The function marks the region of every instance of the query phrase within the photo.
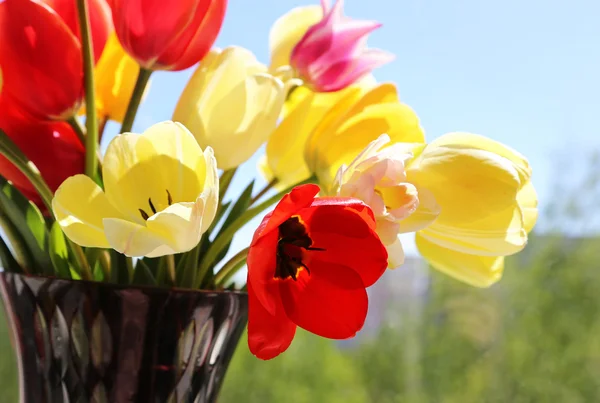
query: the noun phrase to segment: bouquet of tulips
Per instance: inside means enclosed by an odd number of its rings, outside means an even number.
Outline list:
[[[288,348],[298,326],[323,337],[342,339],[354,336],[362,328],[368,309],[367,289],[388,269],[400,267],[405,259],[399,234],[416,233],[416,247],[432,267],[473,286],[488,287],[501,278],[504,258],[523,249],[537,217],[537,200],[527,159],[508,147],[480,135],[460,132],[442,135],[428,144],[416,113],[400,100],[394,83],[378,83],[370,72],[393,58],[389,53],[366,47],[367,36],[381,24],[345,17],[342,0],[293,9],[274,23],[269,39],[271,54],[269,67],[256,59],[250,51],[239,47],[213,48],[226,12],[227,0],[3,0],[0,4],[0,228],[0,258],[5,271],[70,279],[213,290],[235,289],[232,276],[246,266],[249,303],[248,341],[252,354],[270,360]],[[177,71],[196,68],[179,100],[171,121],[154,124],[139,135],[130,132],[153,71]],[[254,182],[224,202],[237,168],[266,144],[266,151],[258,167],[269,183],[263,190],[254,189]],[[248,221],[273,207],[256,230],[247,248],[229,252],[233,237]],[[123,125],[102,156],[98,144],[108,119]]]

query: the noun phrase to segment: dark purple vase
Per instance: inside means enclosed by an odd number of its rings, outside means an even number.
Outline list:
[[[93,402],[102,403],[141,402],[145,403],[180,402],[209,403],[216,402],[220,387],[231,358],[247,322],[247,294],[240,292],[217,292],[128,286],[27,276],[9,273],[0,273],[0,288],[6,309],[8,322],[13,332],[19,372],[21,401],[27,403],[42,403]]]

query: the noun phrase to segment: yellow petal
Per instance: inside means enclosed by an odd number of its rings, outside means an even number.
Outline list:
[[[512,163],[519,174],[523,184],[531,178],[531,168],[527,159],[522,154],[503,144],[481,135],[463,132],[446,133],[429,144],[431,147],[464,148],[470,148],[488,151],[506,159]]]
[[[180,253],[188,251],[197,245],[200,240],[202,232],[202,224],[205,206],[203,201],[200,197],[195,203],[178,203],[171,206],[149,218],[147,222],[148,229],[166,239],[169,247],[175,253]],[[158,256],[156,253],[147,255],[153,257]]]
[[[145,225],[140,209],[144,210],[148,216],[152,215],[150,201],[157,211],[167,208],[170,197],[172,203],[191,201],[195,201],[202,192],[206,176],[207,167],[202,151],[192,135],[183,125],[171,122],[163,122],[154,125],[141,135],[128,133],[115,137],[109,145],[106,152],[103,165],[103,175],[106,192],[109,201],[121,211],[127,219]]]
[[[407,170],[408,181],[414,184],[419,188],[429,189],[442,209],[437,221],[447,226],[459,226],[484,219],[491,215],[516,206],[516,196],[521,184],[518,173],[514,165],[508,159],[488,151],[470,148],[439,146],[429,144],[419,156],[409,163]]]
[[[376,139],[382,134],[387,133],[390,137],[392,143],[418,143],[424,141],[424,134],[418,118],[412,109],[406,105],[399,103],[381,103],[366,107],[359,113],[349,118],[328,138],[323,138],[317,148],[317,162],[315,166],[315,171],[321,183],[331,183],[337,171],[342,164],[348,164],[372,141]]]
[[[537,220],[538,216],[538,209],[537,207],[538,203],[537,194],[533,185],[529,180],[519,191],[517,195],[517,200],[520,207],[522,211],[523,217],[523,223],[524,229],[528,234],[533,228]]]
[[[98,110],[98,114],[101,118],[105,117],[118,122],[122,122],[139,72],[139,65],[130,56],[125,53],[118,40],[114,32],[109,37],[100,59],[97,64],[95,70],[96,100],[96,106]]]
[[[504,267],[504,257],[475,256],[458,252],[441,247],[425,239],[418,234],[416,236],[416,244],[419,251],[424,258],[430,263],[433,268],[446,274],[458,280],[473,286],[485,288],[491,286],[501,278]]]
[[[139,257],[144,256],[153,257],[176,253],[168,244],[169,240],[160,234],[153,232],[146,226],[127,220],[115,218],[107,218],[103,220],[106,237],[111,247],[117,251],[131,257]]]
[[[204,182],[204,189],[199,197],[204,204],[204,210],[202,220],[202,227],[201,232],[204,233],[212,223],[216,215],[219,202],[219,179],[217,171],[217,165],[212,148],[208,147],[204,152],[204,157],[206,169],[206,174]]]
[[[212,146],[221,169],[227,170],[238,166],[250,158],[267,139],[274,129],[285,98],[284,86],[280,80],[268,74],[265,66],[258,62],[250,51],[239,47],[230,47],[217,54],[209,65],[200,64],[181,96],[173,116],[174,120],[181,122],[188,127],[202,147]]]
[[[399,267],[403,264],[405,260],[405,256],[403,248],[400,239],[397,237],[393,243],[386,245],[386,249],[388,253],[388,266],[391,270]]]
[[[271,56],[271,70],[273,71],[281,66],[289,65],[292,50],[305,34],[309,27],[320,21],[323,15],[321,6],[313,5],[314,6],[298,7],[293,9],[278,19],[273,25],[270,31],[269,38],[269,44]]]
[[[52,207],[57,220],[66,236],[77,244],[88,247],[110,247],[104,233],[103,219],[109,217],[122,217],[120,213],[111,205],[101,188],[88,177],[84,175],[76,175],[66,179],[57,190],[52,201]]]
[[[422,237],[441,246],[463,253],[485,256],[507,256],[521,251],[527,243],[527,234],[524,228],[523,216],[520,207],[516,206],[490,215],[484,219],[474,222],[466,222],[461,225],[456,224],[449,226],[443,224],[442,220],[439,219],[429,226],[418,232]]]
[[[415,232],[424,228],[432,224],[436,220],[439,215],[441,210],[432,192],[424,188],[417,188],[417,193],[419,201],[419,204],[417,208],[413,213],[403,220],[399,221],[399,233]]]

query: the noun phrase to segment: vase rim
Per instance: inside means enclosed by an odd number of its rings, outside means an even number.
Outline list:
[[[0,268],[0,277],[16,276],[24,278],[28,278],[45,280],[60,281],[68,283],[81,283],[91,286],[112,288],[115,289],[136,289],[148,291],[186,293],[192,293],[234,295],[247,296],[247,291],[237,290],[221,290],[199,289],[150,285],[134,284],[121,284],[108,282],[94,281],[79,279],[69,279],[58,277],[39,275],[34,275],[11,272]]]

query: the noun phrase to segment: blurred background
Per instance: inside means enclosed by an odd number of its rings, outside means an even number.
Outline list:
[[[476,290],[428,269],[427,264],[419,258],[410,238],[406,238],[407,262],[370,289],[370,310],[365,327],[354,340],[330,341],[300,331],[290,349],[278,358],[264,363],[251,356],[243,338],[226,378],[220,403],[246,402],[251,403],[361,403],[598,402],[600,394],[600,240],[598,236],[600,188],[600,138],[598,119],[600,108],[600,2],[593,0],[368,0],[346,0],[346,14],[355,18],[380,20],[385,26],[373,34],[369,45],[396,53],[396,61],[374,72],[377,80],[397,82],[402,99],[416,110],[430,140],[450,131],[469,131],[487,136],[511,146],[528,157],[534,170],[533,181],[539,194],[541,215],[527,249],[507,260],[504,278],[490,289]],[[230,0],[228,14],[217,45],[223,47],[233,44],[251,49],[261,61],[268,63],[268,29],[277,18],[295,6],[310,4],[310,0]],[[133,130],[139,133],[153,123],[170,118],[178,97],[193,70],[176,73],[158,73],[153,76],[151,87]],[[4,318],[0,318],[0,402],[17,402],[16,367]],[[230,198],[257,174],[255,157],[237,172]],[[236,236],[231,254],[246,246],[260,216]],[[103,141],[105,146],[118,128],[110,125]],[[256,187],[265,185],[261,178]]]

